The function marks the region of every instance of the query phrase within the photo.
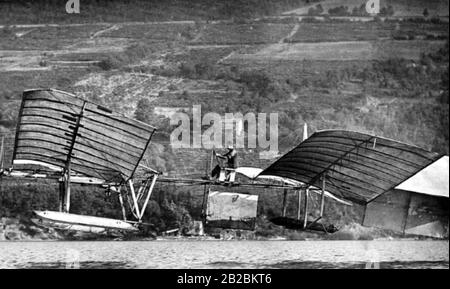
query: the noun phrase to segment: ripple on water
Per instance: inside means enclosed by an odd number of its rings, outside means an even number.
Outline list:
[[[104,242],[98,241],[92,242],[0,242],[0,268],[66,268],[67,261],[75,258],[78,268],[240,268],[364,268],[369,264],[375,264],[381,268],[449,268],[449,241],[238,241],[162,241]]]
[[[109,261],[103,262],[91,261],[81,262],[76,265],[68,264],[65,262],[58,261],[60,262],[29,262],[17,267],[21,269],[64,269],[69,268],[92,269],[129,269],[136,268],[136,266],[126,262],[121,262]]]

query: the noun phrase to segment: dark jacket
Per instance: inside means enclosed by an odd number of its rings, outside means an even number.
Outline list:
[[[227,167],[230,168],[234,168],[234,169],[238,167],[238,160],[237,153],[235,149],[231,149],[233,150],[230,150],[225,154],[222,156],[227,158]]]

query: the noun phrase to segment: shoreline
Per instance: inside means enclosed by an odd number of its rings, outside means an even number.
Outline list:
[[[323,234],[307,231],[301,231],[286,229],[278,226],[268,229],[257,227],[255,231],[248,231],[224,229],[216,230],[215,234],[176,236],[163,236],[159,235],[155,232],[124,233],[116,231],[112,231],[101,233],[94,233],[65,230],[40,226],[26,219],[14,218],[6,218],[4,217],[0,219],[0,242],[54,242],[61,241],[65,242],[78,241],[126,241],[153,241],[160,242],[177,241],[181,242],[216,241],[267,241],[271,242],[276,241],[337,241],[448,241],[448,238],[440,238],[428,236],[405,235],[381,229],[366,227],[353,223],[345,225],[337,232],[330,234]]]

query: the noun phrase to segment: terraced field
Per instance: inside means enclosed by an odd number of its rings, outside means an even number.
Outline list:
[[[109,26],[106,24],[87,24],[85,25],[40,25],[36,26],[32,25],[19,26],[6,26],[0,29],[0,49],[5,50],[56,50],[61,49],[85,39],[89,39],[95,32],[102,30]]]
[[[248,24],[234,24],[218,24],[206,25],[204,29],[200,32],[200,36],[192,43],[199,44],[253,44],[272,43],[277,42],[290,33],[290,31],[294,28],[295,24],[262,23]]]
[[[361,60],[366,61],[383,60],[391,58],[400,58],[418,60],[422,54],[443,45],[445,41],[389,41],[353,41],[331,42],[304,43],[286,44],[275,44],[269,45],[260,50],[255,53],[248,54],[242,53],[238,54],[234,54],[226,60],[231,63],[235,63],[241,61],[253,61],[258,62],[284,60],[299,61],[307,60],[312,61],[348,61]]]
[[[200,29],[200,27],[193,22],[189,21],[188,22],[170,23],[148,23],[126,24],[118,24],[111,26],[116,28],[105,32],[100,36],[105,37],[131,38],[132,39],[146,39],[166,41],[180,41],[191,40],[196,36]]]
[[[267,110],[290,107],[301,110],[301,120],[294,115],[295,121],[302,122],[306,119],[314,124],[318,111],[326,111],[339,104],[340,96],[346,104],[365,94],[394,95],[414,95],[439,94],[426,85],[422,88],[400,89],[397,80],[384,80],[383,88],[365,81],[360,77],[361,71],[373,69],[373,64],[391,59],[407,59],[414,68],[420,63],[422,54],[436,51],[444,45],[448,37],[448,23],[378,22],[344,22],[340,21],[312,23],[293,20],[286,23],[265,21],[229,22],[192,21],[149,23],[105,23],[81,25],[23,26],[0,28],[0,63],[2,122],[7,125],[14,123],[15,111],[19,106],[20,92],[25,89],[39,87],[54,87],[71,91],[89,99],[102,103],[129,116],[134,116],[140,100],[147,99],[150,103],[150,108],[190,107],[194,104],[202,104],[206,111],[222,112],[253,108]],[[338,125],[345,128],[359,125],[357,121],[345,121],[345,114],[338,120],[329,121],[334,112],[323,115],[328,121],[319,121],[314,128]],[[284,133],[283,150],[297,141],[295,124]],[[258,92],[259,87],[252,83],[252,76],[256,78],[267,92]],[[417,142],[419,137],[405,136],[403,140]],[[438,89],[440,76],[436,75],[433,85]],[[407,40],[394,40],[399,35],[407,35]],[[368,124],[359,126],[360,130],[367,131]],[[250,72],[249,80],[245,78],[244,72]]]
[[[415,37],[428,38],[440,37],[448,40],[448,24],[438,24],[440,25],[421,23],[409,23],[387,22],[380,23],[372,22],[342,22],[328,23],[300,23],[298,31],[290,40],[290,42],[309,42],[352,41],[377,40],[384,39],[393,39],[401,37],[408,39],[408,37],[414,38]]]

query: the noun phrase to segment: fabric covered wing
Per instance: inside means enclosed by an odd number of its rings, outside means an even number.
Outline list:
[[[20,111],[13,157],[13,161],[22,160],[34,160],[64,168],[70,159],[70,169],[77,173],[111,182],[120,182],[132,177],[147,147],[151,137],[155,129],[149,125],[114,113],[108,109],[96,104],[84,100],[62,91],[47,89],[49,90],[30,90],[24,92]]]
[[[274,175],[293,179],[317,187],[322,187],[322,176],[326,177],[326,190],[338,196],[361,203],[365,203],[401,183],[437,159],[439,155],[411,145],[380,137],[356,132],[340,130],[318,131],[263,171],[260,175]]]

